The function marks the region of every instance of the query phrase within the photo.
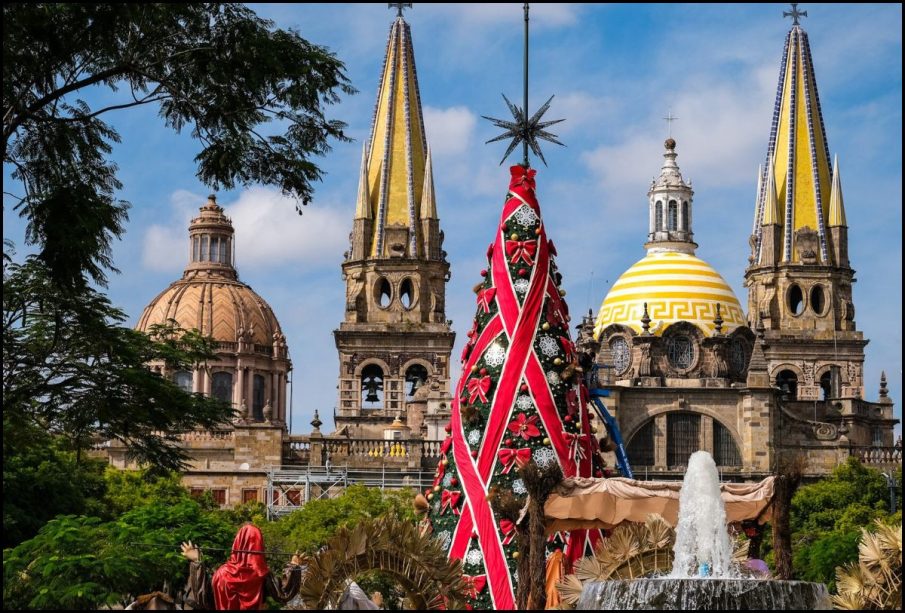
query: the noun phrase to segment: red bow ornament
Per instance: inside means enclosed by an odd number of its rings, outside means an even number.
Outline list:
[[[527,464],[531,459],[531,450],[527,448],[513,449],[504,448],[498,451],[498,459],[503,465],[502,475],[510,472],[515,464],[520,468]]]
[[[533,191],[536,187],[535,178],[536,170],[531,168],[526,168],[519,165],[515,165],[510,168],[511,178],[510,189],[522,185],[524,185]]]
[[[496,288],[489,288],[480,290],[477,295],[477,304],[482,309],[485,314],[490,312],[490,307],[495,297],[496,292]]]
[[[538,419],[538,415],[533,415],[529,418],[525,413],[519,413],[513,421],[508,424],[508,429],[516,435],[521,437],[526,440],[540,435],[540,431],[536,425]]]
[[[514,523],[506,519],[502,519],[500,522],[500,529],[502,533],[503,537],[502,542],[503,545],[509,545],[513,540],[516,534],[516,527]]]
[[[505,246],[507,256],[510,256],[510,263],[515,264],[520,261],[525,262],[529,266],[534,264],[533,258],[537,250],[537,240],[520,241],[514,240],[507,240]]]
[[[573,359],[575,348],[573,342],[569,338],[560,336],[559,339],[565,354],[565,362],[571,362]]]
[[[441,503],[441,515],[451,508],[455,515],[459,515],[461,511],[457,508],[461,498],[461,492],[457,492],[446,490],[442,492]]]
[[[467,575],[463,575],[462,578],[465,584],[465,588],[466,596],[472,599],[478,599],[478,594],[482,592],[486,586],[487,580],[485,575],[479,575],[473,576]]]
[[[589,438],[587,434],[574,434],[563,431],[563,436],[570,448],[570,456],[579,460],[583,459],[585,456],[585,452],[584,448],[588,443]]]
[[[467,381],[467,392],[469,396],[468,403],[473,404],[478,399],[484,403],[488,402],[486,395],[490,388],[491,382],[491,378],[488,376],[477,378],[472,378]]]

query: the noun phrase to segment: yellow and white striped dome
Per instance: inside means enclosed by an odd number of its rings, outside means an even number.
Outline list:
[[[612,324],[620,324],[631,328],[640,333],[644,306],[647,302],[651,333],[659,335],[671,324],[680,321],[692,323],[710,335],[715,329],[713,321],[716,316],[716,305],[720,303],[720,315],[724,322],[722,330],[725,334],[746,323],[744,313],[733,291],[721,276],[706,262],[691,254],[669,251],[650,253],[631,267],[618,279],[605,298],[595,323],[594,336],[598,338],[606,327]]]

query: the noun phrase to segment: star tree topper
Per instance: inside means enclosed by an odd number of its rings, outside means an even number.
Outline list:
[[[503,94],[504,99],[515,121],[511,121],[482,116],[498,127],[507,130],[502,134],[487,141],[489,143],[507,139],[513,139],[500,162],[501,166],[508,156],[519,144],[523,144],[523,166],[530,167],[528,152],[529,148],[546,166],[546,162],[539,145],[539,140],[545,140],[563,146],[556,135],[544,130],[550,126],[565,120],[563,119],[541,121],[544,114],[549,108],[554,95],[550,97],[529,119],[527,115],[528,103],[528,3],[524,4],[525,25],[524,64],[524,107],[517,107]]]

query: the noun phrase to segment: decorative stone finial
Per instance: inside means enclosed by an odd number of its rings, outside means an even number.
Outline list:
[[[724,321],[721,317],[721,307],[719,303],[717,303],[716,308],[716,316],[714,320],[715,330],[715,334],[720,335],[722,334],[722,328]]]
[[[676,142],[673,138],[669,137],[671,138],[666,139],[665,144],[666,149],[671,150],[669,151],[675,150],[676,146]]]
[[[888,398],[887,379],[885,371],[881,371],[880,384],[879,394],[880,398]]]
[[[759,316],[758,321],[756,328],[756,333],[758,340],[762,342],[765,336],[765,327],[761,318]]]
[[[263,408],[263,413],[264,421],[268,423],[272,422],[273,414],[273,407],[269,398],[268,398]]]
[[[644,311],[641,320],[643,332],[642,333],[643,336],[649,336],[652,334],[649,332],[651,319],[648,314],[647,302],[643,304]]]
[[[317,409],[315,409],[314,416],[310,423],[313,428],[313,432],[319,433],[320,431],[319,429],[323,422],[319,418],[319,414]]]

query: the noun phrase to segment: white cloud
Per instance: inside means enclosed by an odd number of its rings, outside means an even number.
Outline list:
[[[312,205],[305,208],[302,216],[297,214],[292,200],[269,188],[255,187],[241,193],[237,200],[231,204],[220,203],[232,220],[236,233],[236,264],[241,269],[265,269],[289,263],[296,263],[310,270],[320,267],[335,265],[346,246],[345,241],[350,227],[350,220],[336,209],[325,205]],[[155,271],[177,272],[185,266],[188,258],[187,226],[206,198],[184,190],[177,190],[170,197],[173,212],[169,223],[149,225],[144,237],[142,262],[147,269]]]
[[[458,155],[464,153],[471,144],[476,124],[476,116],[467,108],[463,106],[457,106],[444,109],[425,106],[423,111],[426,131],[433,156]]]

